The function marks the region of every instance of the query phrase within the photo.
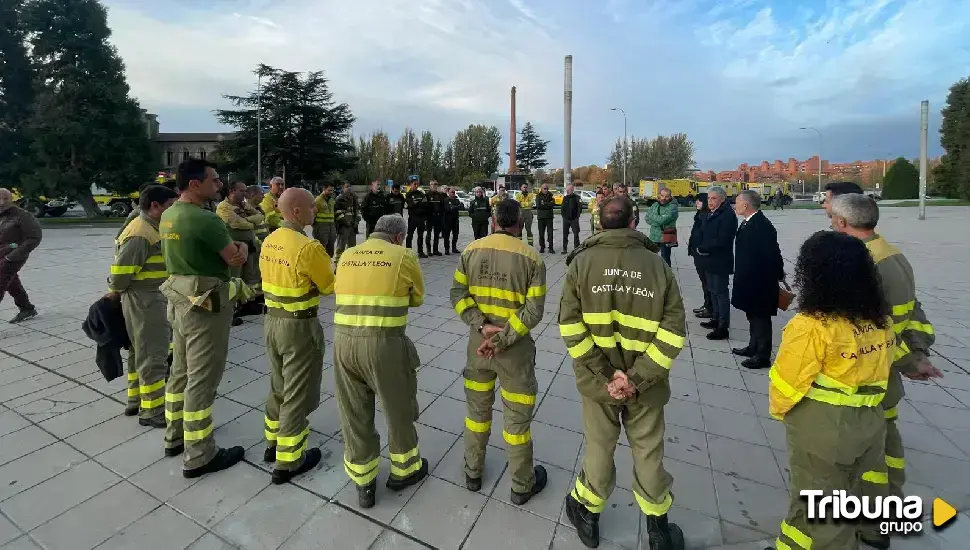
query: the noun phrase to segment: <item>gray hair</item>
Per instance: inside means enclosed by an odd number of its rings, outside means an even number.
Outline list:
[[[760,194],[757,191],[748,189],[740,192],[737,198],[740,198],[747,204],[756,210],[760,210],[762,202]]]
[[[832,215],[844,219],[849,226],[855,229],[872,230],[876,228],[879,220],[879,210],[875,200],[866,195],[850,193],[837,196],[832,203]]]
[[[713,186],[708,189],[707,193],[709,195],[713,194],[718,195],[725,199],[728,197],[724,188],[719,186]]]
[[[395,235],[406,234],[407,230],[407,224],[402,216],[398,214],[389,214],[381,217],[376,223],[374,228],[374,232],[379,232],[394,236]]]
[[[284,183],[283,177],[277,176],[275,177],[274,177],[270,180],[270,184],[279,183]]]

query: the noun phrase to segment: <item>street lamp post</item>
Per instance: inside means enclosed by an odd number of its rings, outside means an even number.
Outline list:
[[[622,176],[624,185],[628,184],[627,183],[627,118],[625,111],[621,108],[611,108],[611,111],[618,111],[622,113],[624,121],[623,155]]]
[[[257,172],[256,185],[262,185],[262,174],[261,163],[262,159],[261,152],[261,73],[258,73],[258,80],[257,103]]]
[[[816,128],[812,127],[801,127],[800,130],[811,130],[817,133],[819,140],[818,168],[818,191],[820,194],[822,187],[822,135],[820,131]]]

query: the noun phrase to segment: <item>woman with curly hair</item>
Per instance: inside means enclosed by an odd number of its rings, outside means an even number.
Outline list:
[[[808,500],[800,495],[801,490],[820,490],[827,496],[840,489],[857,496],[885,494],[887,480],[883,452],[886,422],[879,406],[884,397],[896,340],[874,262],[863,241],[835,232],[819,232],[808,239],[801,247],[795,270],[795,284],[799,289],[798,314],[786,325],[775,363],[769,373],[770,414],[785,424],[789,457],[791,505],[776,543],[777,550],[810,549],[840,550],[858,548],[856,526],[849,522],[807,520]],[[825,516],[833,517],[830,508]]]

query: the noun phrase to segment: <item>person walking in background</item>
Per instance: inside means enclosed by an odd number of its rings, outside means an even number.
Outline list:
[[[449,255],[451,251],[457,253],[457,244],[459,232],[460,218],[460,214],[463,208],[463,205],[456,195],[456,191],[454,187],[448,187],[447,192],[448,198],[444,205],[444,218],[443,222],[444,226],[443,240],[444,254]]]
[[[373,230],[374,226],[379,218],[387,213],[387,197],[381,189],[379,181],[372,181],[368,191],[361,204],[361,210],[362,216],[365,222],[365,239]]]
[[[20,270],[25,264],[31,252],[42,242],[42,230],[40,225],[32,215],[14,204],[12,194],[8,189],[0,188],[0,302],[6,292],[10,293],[19,311],[10,321],[13,325],[34,317],[39,313],[31,302],[18,274]]]
[[[730,314],[729,278],[734,270],[734,241],[737,228],[737,218],[726,204],[726,193],[723,188],[716,186],[708,189],[708,206],[710,211],[701,228],[700,235],[696,243],[695,254],[700,259],[707,278],[712,304],[712,317],[709,321],[701,323],[701,327],[713,330],[706,337],[711,340],[725,340],[729,338]]]
[[[535,199],[535,194],[529,192],[529,185],[524,182],[521,186],[518,201],[520,203],[523,223],[523,236],[527,236],[527,241],[530,246],[534,246],[533,229],[533,203]]]
[[[808,521],[808,500],[799,493],[804,490],[820,491],[827,496],[840,489],[854,496],[875,495],[885,497],[887,469],[883,454],[887,427],[881,403],[884,398],[896,344],[889,308],[882,294],[879,275],[867,248],[859,239],[831,231],[821,231],[802,244],[795,268],[795,286],[799,288],[798,313],[785,327],[775,363],[769,374],[769,414],[784,423],[787,435],[790,504],[787,516],[782,522],[775,548],[842,550],[858,549],[857,522],[833,520]]]
[[[548,184],[543,183],[536,197],[536,217],[538,221],[538,228],[540,248],[540,253],[545,253],[546,249],[546,242],[548,241],[549,249],[550,253],[555,253],[553,237],[553,225],[555,202],[554,196],[550,193]]]
[[[474,191],[474,196],[470,203],[468,210],[473,230],[473,235],[475,240],[485,237],[488,233],[488,227],[491,216],[491,206],[488,199],[484,194],[484,190],[480,187],[476,187]]]
[[[785,195],[780,185],[776,191],[774,197],[774,209],[779,209],[784,210],[785,202]]]
[[[563,243],[562,254],[567,254],[567,247],[570,230],[573,234],[574,248],[580,247],[579,230],[579,219],[582,212],[582,208],[579,195],[575,194],[573,185],[567,185],[566,192],[561,207],[561,214],[563,222]]]
[[[332,182],[324,183],[322,192],[316,197],[314,202],[316,211],[313,226],[313,235],[324,247],[327,253],[328,257],[333,257],[337,233],[335,226],[335,200],[333,195],[334,187]]]
[[[702,266],[702,262],[696,251],[697,243],[701,236],[702,227],[708,216],[709,212],[706,199],[698,198],[695,202],[695,212],[693,220],[693,224],[688,243],[688,255],[693,258],[695,269],[698,275],[701,285],[704,301],[700,307],[693,309],[695,316],[702,319],[708,319],[712,318],[712,304],[711,297],[708,287],[707,278]]]
[[[649,239],[659,247],[661,257],[667,265],[671,266],[671,248],[677,245],[676,223],[679,213],[679,205],[673,201],[670,189],[664,188],[660,192],[657,202],[651,205],[646,212],[646,220],[649,226]]]
[[[746,313],[750,328],[749,344],[743,348],[732,349],[733,353],[747,358],[740,365],[750,369],[762,369],[770,367],[770,358],[772,347],[772,318],[777,314],[778,294],[776,290],[785,277],[783,260],[774,226],[760,210],[761,198],[755,190],[744,190],[737,196],[734,207],[736,215],[743,220],[738,227],[735,243],[735,267],[731,302],[734,307]]]

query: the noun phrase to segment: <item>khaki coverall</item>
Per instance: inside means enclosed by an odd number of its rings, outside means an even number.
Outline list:
[[[222,200],[218,206],[215,212],[225,223],[233,240],[247,244],[248,250],[247,262],[242,266],[230,268],[230,272],[233,277],[240,277],[253,291],[259,288],[261,280],[259,269],[259,258],[261,242],[256,236],[255,231],[256,225],[265,222],[265,217],[259,212],[246,212],[242,205],[233,205],[227,200]]]
[[[145,214],[141,214],[126,226],[117,239],[118,247],[109,282],[109,290],[121,293],[121,303],[127,331],[132,344],[128,364],[128,408],[139,409],[139,417],[146,420],[164,414],[164,393],[171,330],[166,315],[167,301],[158,288],[168,277],[162,253],[161,238],[158,229],[158,221],[152,219]]]
[[[333,196],[325,196],[322,194],[315,198],[316,212],[313,227],[313,236],[323,245],[329,257],[333,257],[337,234],[334,222],[334,200]]]
[[[527,241],[530,246],[534,246],[533,229],[533,214],[532,205],[535,195],[530,193],[520,193],[518,197],[519,204],[520,202],[523,225],[523,237],[527,237]]]
[[[471,327],[467,352],[467,363],[463,374],[467,407],[464,436],[465,452],[465,474],[474,479],[482,478],[487,443],[491,432],[492,406],[495,398],[496,378],[500,383],[504,409],[503,437],[506,441],[513,491],[527,494],[534,486],[533,443],[530,430],[538,387],[535,372],[535,344],[530,332],[543,318],[546,289],[546,268],[536,250],[504,230],[470,243],[463,252],[455,274],[451,294],[452,305],[463,321]],[[486,323],[503,327],[503,331],[493,338],[501,351],[491,359],[479,357],[476,352],[483,340],[478,328]]]
[[[622,423],[632,449],[634,472],[633,492],[641,511],[648,516],[665,516],[671,507],[673,478],[663,467],[664,445],[664,407],[670,398],[669,371],[684,345],[686,332],[684,308],[674,274],[656,253],[657,248],[644,234],[632,229],[618,229],[599,232],[591,237],[569,256],[559,314],[559,330],[571,357],[582,402],[584,429],[587,445],[582,469],[569,495],[595,514],[602,513],[615,485],[614,454]],[[614,400],[605,388],[617,370],[625,371],[638,391],[627,400]]]
[[[778,550],[797,549],[853,550],[860,547],[856,536],[857,525],[846,521],[808,520],[808,501],[799,494],[803,490],[820,490],[829,495],[836,490],[844,490],[853,495],[885,496],[888,488],[883,452],[886,425],[881,406],[897,339],[891,328],[881,329],[869,321],[859,327],[844,319],[819,319],[799,313],[786,325],[776,360],[769,373],[769,403],[771,416],[783,421],[786,429],[789,458],[791,504],[775,546]]]
[[[285,221],[281,228],[268,237],[260,261],[267,312],[264,322],[267,355],[270,363],[270,389],[265,410],[265,434],[268,448],[276,448],[275,470],[297,470],[303,463],[310,429],[308,417],[319,405],[325,346],[324,334],[317,316],[321,295],[332,294],[334,278],[330,259],[319,242],[306,236],[301,229]]]
[[[368,486],[377,478],[381,445],[374,424],[376,395],[383,405],[387,424],[391,479],[402,480],[419,471],[422,465],[414,423],[418,416],[416,370],[421,364],[414,344],[406,334],[408,308],[423,304],[424,284],[417,257],[411,250],[391,243],[388,234],[374,232],[365,242],[346,251],[337,267],[335,287],[336,299],[334,347],[335,394],[338,401],[345,450],[344,463],[346,472],[357,486]]]

